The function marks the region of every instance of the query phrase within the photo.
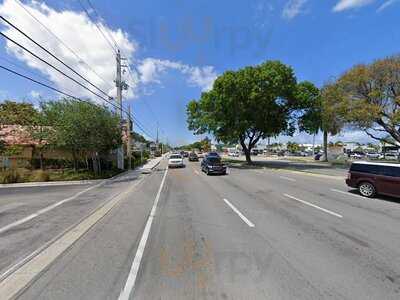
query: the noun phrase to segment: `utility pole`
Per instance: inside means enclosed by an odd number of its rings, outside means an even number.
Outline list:
[[[117,66],[116,75],[116,81],[115,81],[117,89],[117,100],[119,107],[119,113],[120,117],[121,129],[122,129],[123,122],[122,101],[122,90],[121,69],[121,59],[120,50],[118,49],[116,56],[116,62]],[[124,158],[123,143],[117,150],[117,165],[118,169],[124,169]]]
[[[131,123],[131,108],[129,104],[128,106],[128,116],[127,129],[128,133],[127,146],[127,151],[128,165],[128,169],[131,170],[132,168],[132,163],[131,161],[132,157],[132,153],[131,136],[131,130],[132,132]],[[133,128],[133,124],[132,122],[132,126]]]

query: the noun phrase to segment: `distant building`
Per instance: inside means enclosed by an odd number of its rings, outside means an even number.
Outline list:
[[[30,131],[28,126],[16,125],[0,125],[0,140],[4,142],[6,146],[10,147],[11,146],[17,149],[11,154],[0,157],[0,167],[9,167],[13,168],[20,167],[25,167],[29,165],[31,160],[39,158],[39,152],[34,150],[39,146],[48,144],[46,141],[39,141],[32,138]],[[41,151],[41,153],[45,159],[72,159],[70,152],[64,150],[51,147],[47,147]]]

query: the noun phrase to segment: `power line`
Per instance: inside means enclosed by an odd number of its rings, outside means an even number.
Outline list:
[[[5,34],[2,32],[0,32],[0,36],[1,35],[21,48],[33,56],[49,66],[57,71],[63,75],[76,83],[80,86],[89,91],[90,92],[103,100],[108,103],[112,103],[110,101],[97,93],[93,91],[78,81],[73,78],[62,71],[45,60],[41,58],[37,55],[25,47],[9,37]]]
[[[108,35],[108,36],[112,41],[114,43],[115,48],[114,48],[111,44],[110,40],[106,37],[104,33],[94,20],[91,17],[81,1],[82,0],[77,0],[79,1],[81,6],[85,11],[87,15],[97,27],[102,34],[103,38],[106,39],[111,48],[115,51],[116,47],[118,49],[120,48],[118,44],[106,27],[104,28]],[[151,138],[154,139],[154,137],[150,134],[148,132],[144,127],[145,127],[137,118],[132,112],[132,117],[134,120],[137,127],[144,133]],[[97,18],[101,20],[102,19],[100,15],[97,11],[95,7],[93,5],[90,0],[86,0],[89,6],[94,12],[96,14]],[[133,75],[132,75],[129,64],[128,63],[127,68],[128,72],[131,77],[132,81],[134,81]],[[122,54],[126,57],[126,56],[123,52]]]
[[[81,101],[87,102],[72,95],[62,91],[58,89],[46,84],[36,80],[28,76],[22,74],[18,72],[1,65],[0,64],[0,68],[1,68],[9,72],[26,79],[52,90],[57,92],[68,97]]]
[[[34,40],[24,32],[6,19],[2,16],[0,16],[1,19],[5,22],[24,36],[40,48],[51,56],[78,76],[93,87],[108,97],[109,97],[109,95],[97,86],[92,83],[68,65],[63,61],[56,56],[41,45]]]
[[[19,0],[14,0],[14,2],[18,5],[32,18],[44,28],[49,33],[61,44],[77,58],[78,62],[83,64],[87,66],[88,69],[92,72],[100,79],[110,87],[113,88],[109,83],[108,81],[107,81],[102,77],[87,63],[70,47],[49,28],[44,24],[29,11]]]
[[[115,48],[121,48],[117,46],[119,45],[118,44],[112,35],[107,28],[104,28],[107,33],[108,37],[111,39],[114,44]],[[97,18],[101,20],[102,19],[100,15],[97,11],[95,7],[92,4],[90,0],[87,0],[87,2],[92,10],[93,10],[97,17]]]
[[[63,95],[74,99],[82,102],[91,103],[90,101],[83,100],[69,93],[67,93],[59,89],[39,81],[33,78],[20,73],[16,71],[6,67],[2,65],[0,65],[0,68],[5,70],[18,76],[24,78],[37,84],[57,92]],[[108,103],[113,106],[115,108],[120,109],[114,103],[110,102]],[[126,113],[127,113],[124,109],[123,111]]]
[[[156,122],[159,124],[160,123],[156,115],[150,105],[145,99],[144,101],[142,101],[146,104],[145,105],[148,109],[152,115],[156,120]],[[127,67],[128,73],[132,81],[136,81],[135,80],[132,73],[129,63],[128,63]]]
[[[0,56],[0,60],[2,60],[8,63],[9,64],[13,65],[13,66],[38,77],[42,79],[51,84],[53,83],[47,78],[41,75],[40,73],[32,71],[33,70],[29,69],[22,64],[11,61],[11,60],[4,57]]]
[[[26,67],[25,66],[25,65],[14,62],[4,57],[0,56],[0,60],[2,60],[13,66],[26,72],[36,76],[49,83],[49,84],[53,84],[53,82],[47,78],[41,75],[40,73],[32,71],[32,70]],[[67,93],[71,93],[71,91],[66,89]]]
[[[85,6],[83,4],[81,0],[79,0],[77,1],[81,4],[80,5],[85,12],[88,17],[95,25],[102,36],[106,41],[112,50],[113,56],[117,52],[116,50],[110,41],[105,35],[98,23],[93,20]]]

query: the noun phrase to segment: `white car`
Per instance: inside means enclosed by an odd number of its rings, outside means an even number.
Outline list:
[[[354,153],[350,155],[350,158],[357,159],[362,159],[366,156],[359,153]]]
[[[184,160],[182,156],[183,155],[177,154],[171,154],[169,158],[168,165],[169,168],[180,167],[182,167],[181,168],[185,166],[184,164]]]
[[[239,152],[228,152],[228,156],[233,157],[239,157]]]
[[[385,153],[387,154],[382,154],[380,157],[380,159],[389,160],[398,160],[398,154],[396,153]]]
[[[380,154],[378,154],[380,153],[370,152],[366,154],[367,158],[372,159],[378,159],[380,158]]]

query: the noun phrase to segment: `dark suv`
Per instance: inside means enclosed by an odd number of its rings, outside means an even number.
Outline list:
[[[349,187],[358,188],[361,195],[368,197],[373,197],[377,194],[379,194],[396,197],[400,197],[400,165],[385,163],[361,162],[353,162],[350,168],[346,182]]]
[[[191,161],[199,161],[199,159],[196,153],[195,152],[191,152],[190,154],[189,152],[188,160]]]
[[[220,158],[215,156],[208,156],[203,159],[201,163],[201,167],[202,171],[206,173],[207,175],[214,174],[219,174],[226,175],[227,171],[227,170],[226,166],[222,163]]]

